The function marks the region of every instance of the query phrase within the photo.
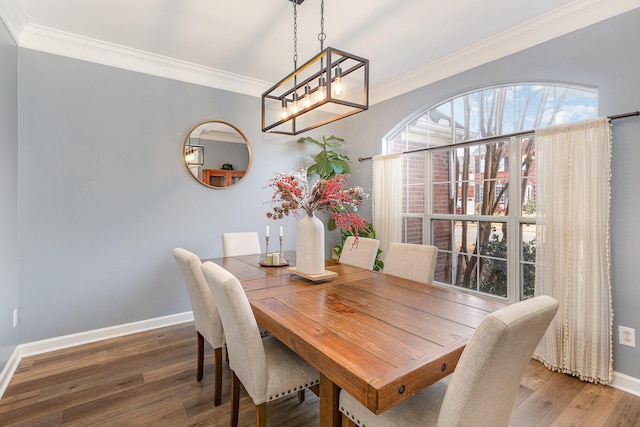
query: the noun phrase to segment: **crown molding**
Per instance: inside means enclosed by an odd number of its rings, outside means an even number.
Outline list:
[[[640,7],[639,0],[577,0],[567,5],[463,49],[394,79],[375,86],[370,92],[371,103],[374,104],[408,92],[473,68],[534,46],[607,19]]]
[[[77,59],[156,76],[200,85],[258,97],[271,86],[271,83],[159,55],[135,49],[32,24],[28,24],[24,29],[20,37],[20,46],[26,48]]]
[[[17,44],[21,47],[175,80],[229,91],[257,97],[270,88],[272,83],[154,54],[29,23],[27,18],[18,0],[0,0],[0,15]],[[640,7],[639,0],[576,0],[567,5],[463,49],[398,77],[370,87],[370,105],[374,104],[408,92],[489,62]]]
[[[20,4],[19,0],[0,0],[0,18],[5,24],[16,44],[20,45],[20,36],[25,27],[29,24],[28,19],[23,9]]]

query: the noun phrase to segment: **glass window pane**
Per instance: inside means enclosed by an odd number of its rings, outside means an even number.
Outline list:
[[[423,227],[424,221],[422,217],[418,218],[405,218],[405,221],[403,223],[402,238],[404,243],[423,244]]]
[[[521,297],[526,298],[532,297],[534,294],[535,280],[535,272],[536,250],[535,244],[536,238],[536,228],[535,224],[521,224],[520,229],[520,235],[521,249],[520,253]]]
[[[505,259],[507,255],[506,223],[492,222],[487,222],[481,221],[479,225],[478,237],[477,238],[481,255]]]
[[[454,234],[453,227],[453,222],[448,220],[434,220],[430,223],[432,227],[431,232],[432,240],[431,244],[438,248],[438,253],[434,280],[441,283],[452,284],[453,268],[452,262],[453,258],[452,238]]]

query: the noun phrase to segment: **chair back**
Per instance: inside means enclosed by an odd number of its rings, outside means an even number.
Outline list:
[[[254,401],[259,397],[265,396],[267,392],[267,369],[265,351],[258,325],[251,309],[250,304],[241,284],[236,277],[222,267],[212,262],[204,262],[201,267],[202,271],[212,293],[218,304],[221,319],[224,327],[229,359],[229,365]]]
[[[434,273],[436,265],[437,255],[437,247],[426,245],[402,243],[390,243],[385,255],[383,273],[418,281],[425,283],[433,283]]]
[[[357,243],[354,236],[348,236],[344,243],[339,260],[341,264],[351,265],[367,269],[372,270],[374,265],[380,243],[379,240],[370,238],[359,237]]]
[[[260,254],[261,250],[258,233],[256,232],[233,232],[229,233],[223,233],[222,238],[223,256],[225,257],[256,254]]]
[[[447,389],[438,419],[437,427],[461,426],[488,427],[508,426],[513,406],[524,371],[532,356],[535,349],[556,313],[559,303],[550,296],[539,296],[510,305],[487,316],[478,327],[463,352]]]
[[[189,296],[192,308],[196,330],[210,343],[213,348],[220,348],[224,346],[225,342],[223,328],[218,309],[213,296],[202,273],[201,267],[201,262],[198,256],[182,248],[175,248],[173,251],[174,258],[178,266],[186,286]]]

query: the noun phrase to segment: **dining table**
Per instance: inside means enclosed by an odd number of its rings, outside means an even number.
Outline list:
[[[338,407],[340,390],[345,390],[374,413],[381,413],[452,373],[469,339],[486,315],[503,307],[505,303],[443,286],[426,283],[326,260],[326,280],[311,280],[295,273],[295,251],[283,251],[284,266],[264,266],[264,254],[206,259],[220,265],[237,277],[242,284],[258,323],[320,372],[319,403],[319,423],[321,427],[342,425],[342,418]]]

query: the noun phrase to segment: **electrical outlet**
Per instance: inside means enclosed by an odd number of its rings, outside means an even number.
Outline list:
[[[16,307],[13,312],[13,327],[15,328],[17,326],[18,322],[18,310]]]
[[[636,348],[636,344],[635,329],[633,328],[623,326],[619,326],[619,344],[632,347]]]

